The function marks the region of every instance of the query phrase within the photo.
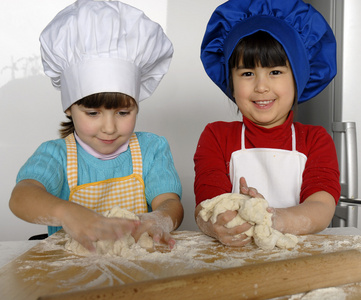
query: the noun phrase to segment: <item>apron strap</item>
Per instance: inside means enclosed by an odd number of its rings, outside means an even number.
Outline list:
[[[292,151],[296,151],[296,137],[294,125],[293,123],[291,127],[292,133]]]
[[[244,123],[243,122],[241,137],[241,149],[243,150],[247,149],[245,147],[245,128],[246,128]]]
[[[72,133],[65,138],[67,149],[67,176],[69,187],[70,191],[71,190],[77,186],[78,180],[78,174],[77,165],[78,167],[77,160],[77,150],[75,138],[73,133]]]
[[[130,139],[129,144],[130,149],[132,158],[133,172],[135,174],[137,174],[141,176],[142,178],[142,158],[141,151],[137,137],[135,133],[133,133]]]

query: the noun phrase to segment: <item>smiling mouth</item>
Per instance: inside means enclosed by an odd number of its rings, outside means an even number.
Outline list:
[[[265,107],[271,104],[276,100],[273,99],[271,100],[263,100],[251,101],[258,106]]]

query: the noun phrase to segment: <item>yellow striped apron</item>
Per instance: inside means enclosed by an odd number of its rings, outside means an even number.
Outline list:
[[[96,182],[85,184],[78,186],[78,175],[77,148],[75,139],[73,133],[65,138],[67,149],[67,175],[70,192],[69,200],[79,204],[95,211],[102,213],[109,210],[116,205],[128,210],[136,214],[148,212],[145,194],[144,182],[142,176],[142,158],[139,143],[135,133],[130,137],[129,145],[132,158],[133,170],[133,174],[124,177],[114,178]]]

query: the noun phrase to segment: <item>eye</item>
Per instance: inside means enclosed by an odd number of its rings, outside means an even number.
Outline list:
[[[89,116],[94,117],[92,116],[97,116],[99,113],[96,111],[88,111],[85,113]]]
[[[247,71],[245,73],[244,71],[241,75],[241,76],[248,77],[253,75],[253,72]]]
[[[270,69],[270,75],[278,75],[287,74],[289,71],[290,70],[288,66],[275,66]]]
[[[130,111],[120,111],[117,113],[121,116],[126,116],[130,114]]]
[[[272,75],[279,75],[283,73],[279,70],[274,70],[269,73]]]

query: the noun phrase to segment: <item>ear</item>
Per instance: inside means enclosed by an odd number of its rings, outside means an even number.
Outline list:
[[[68,117],[71,117],[71,111],[69,107],[65,112]]]

